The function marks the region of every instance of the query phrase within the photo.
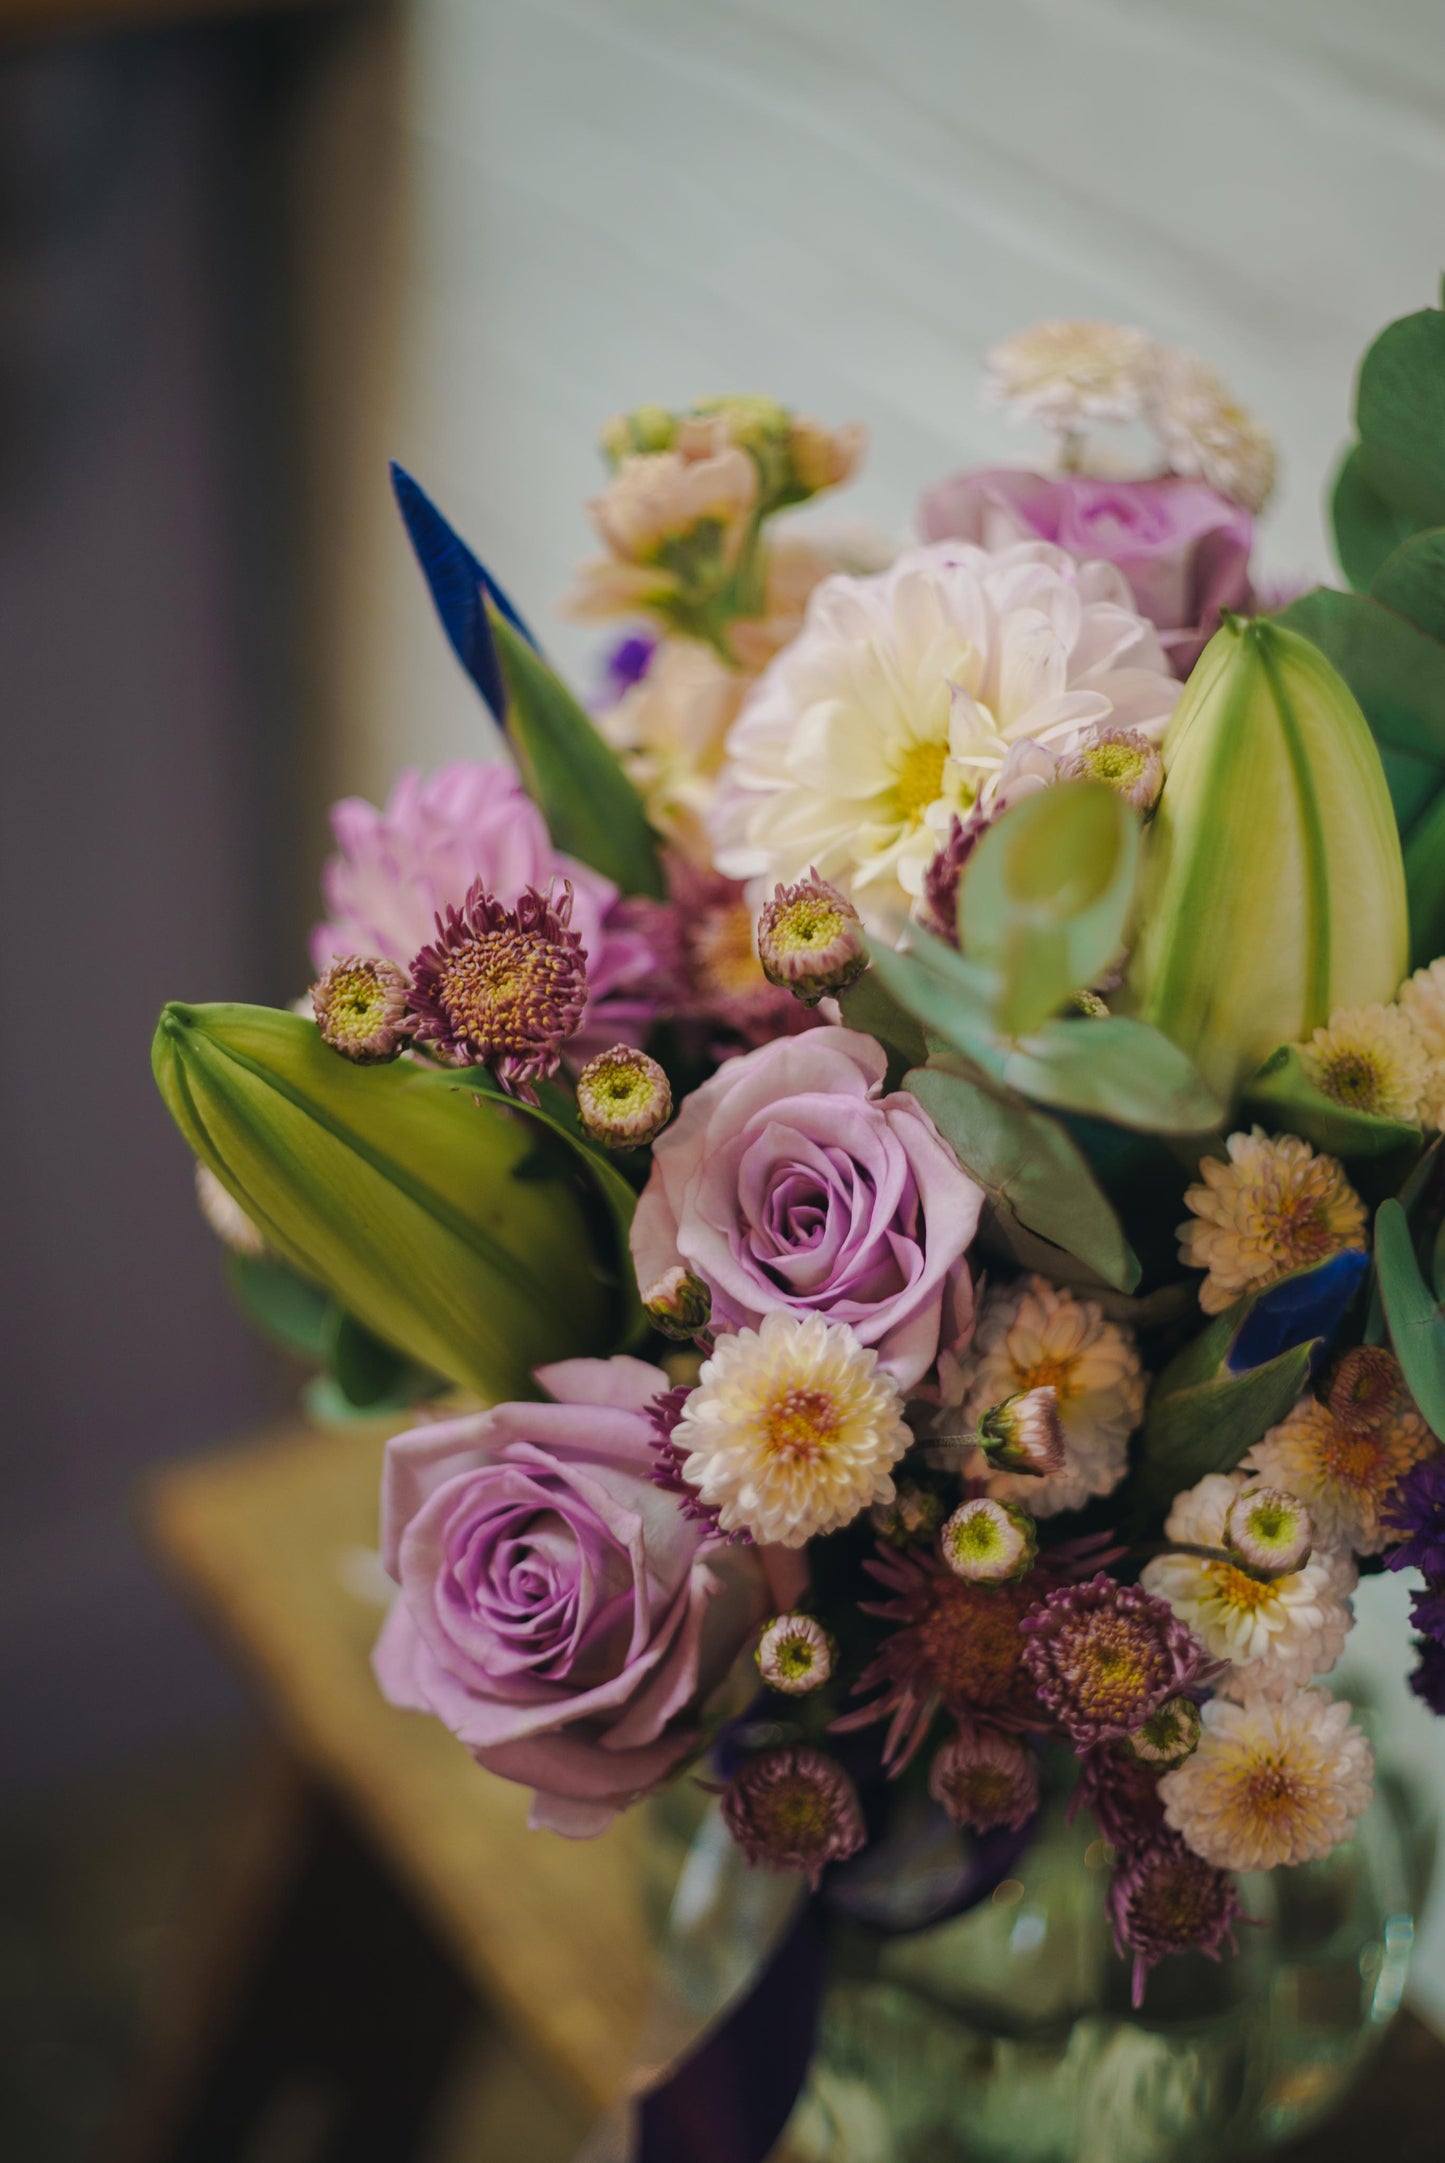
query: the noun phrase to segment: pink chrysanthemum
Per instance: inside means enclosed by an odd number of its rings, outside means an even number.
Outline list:
[[[562,1045],[578,1030],[586,1002],[586,956],[577,933],[571,929],[572,888],[565,885],[560,900],[528,888],[511,910],[475,883],[460,910],[450,906],[436,924],[436,938],[413,959],[411,1002],[417,1043],[456,1064],[489,1066],[503,1086],[529,1099],[538,1080],[550,1078],[559,1067]]]
[[[956,1577],[935,1554],[885,1550],[864,1566],[891,1595],[886,1601],[860,1603],[865,1611],[895,1626],[855,1686],[855,1694],[879,1693],[871,1703],[836,1723],[841,1732],[889,1719],[883,1754],[890,1771],[901,1771],[921,1747],[936,1713],[944,1709],[962,1725],[980,1718],[989,1725],[1020,1729],[1044,1724],[1024,1660],[1020,1621],[1040,1593],[1040,1568],[1027,1579],[985,1586]]]
[[[1159,1769],[1143,1762],[1127,1743],[1108,1743],[1080,1752],[1080,1776],[1069,1805],[1070,1821],[1081,1808],[1091,1811],[1103,1839],[1122,1856],[1147,1848],[1162,1832],[1165,1824],[1163,1801],[1158,1792]]]
[[[1233,1927],[1241,1911],[1235,1880],[1194,1853],[1177,1835],[1165,1833],[1149,1846],[1127,1857],[1112,1878],[1106,1904],[1119,1956],[1133,1956],[1132,2002],[1140,2007],[1149,1970],[1167,1956],[1196,1950],[1217,1961],[1225,1945],[1234,1950]]]
[[[1039,1795],[1038,1767],[1034,1755],[1016,1739],[988,1729],[967,1727],[961,1730],[937,1752],[929,1769],[928,1794],[943,1807],[953,1824],[977,1834],[1001,1828],[1018,1829],[1037,1812]]]
[[[1163,1601],[1134,1586],[1121,1585],[1102,1571],[1089,1582],[1056,1590],[1020,1622],[1025,1641],[1023,1657],[1040,1701],[1053,1713],[1076,1744],[1086,1747],[1132,1734],[1169,1697],[1192,1683],[1207,1663],[1203,1647]]]
[[[778,1871],[802,1870],[816,1890],[825,1866],[851,1856],[865,1843],[865,1828],[857,1793],[845,1770],[834,1760],[815,1748],[795,1746],[770,1750],[748,1759],[726,1788],[720,1805],[724,1822],[752,1865]]]
[[[598,872],[555,849],[540,811],[514,771],[502,762],[458,761],[426,777],[414,770],[401,774],[383,809],[355,797],[335,804],[330,816],[337,849],[324,868],[322,882],[327,921],[316,928],[310,944],[318,970],[338,954],[373,954],[406,968],[449,906],[460,908],[475,882],[509,908],[527,891],[570,880],[574,899],[572,921],[588,960],[588,1008],[567,1055],[580,1061],[616,1042],[641,1043],[656,1010],[665,915],[660,903],[620,895],[615,885]]]
[[[740,1043],[751,1048],[811,1026],[817,1017],[786,989],[768,981],[758,955],[754,915],[741,884],[680,857],[670,857],[667,865],[673,945],[669,957],[669,988],[662,1006],[667,1017],[692,1026],[708,1043],[730,1050]]]

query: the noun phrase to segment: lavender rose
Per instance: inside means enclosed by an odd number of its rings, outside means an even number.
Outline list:
[[[554,1403],[506,1403],[484,1413],[413,1430],[388,1444],[383,1487],[382,1558],[401,1590],[378,1640],[372,1664],[390,1702],[439,1717],[489,1771],[535,1788],[531,1823],[578,1838],[601,1831],[621,1808],[662,1781],[698,1740],[698,1710],[773,1605],[770,1574],[783,1605],[801,1590],[799,1563],[766,1550],[715,1545],[651,1479],[653,1427],[645,1409],[669,1384],[659,1369],[624,1357],[563,1362],[538,1371]]]
[[[772,1309],[821,1313],[830,1323],[848,1323],[904,1391],[923,1380],[943,1343],[965,1342],[972,1323],[972,1286],[963,1257],[975,1233],[983,1198],[918,1103],[905,1093],[880,1096],[887,1060],[874,1040],[844,1028],[822,1027],[733,1058],[686,1100],[674,1124],[656,1141],[651,1177],[634,1216],[632,1250],[639,1283],[652,1284],[679,1261],[711,1287],[713,1328],[754,1326]]]
[[[952,475],[922,496],[917,519],[925,540],[963,539],[995,550],[1036,538],[1052,542],[1075,556],[1114,564],[1128,581],[1138,608],[1155,626],[1177,676],[1186,677],[1225,609],[1247,610],[1253,605],[1248,566],[1254,531],[1250,514],[1200,481],[1174,477],[1114,480],[1073,475],[1050,478],[1017,469],[986,469]]]

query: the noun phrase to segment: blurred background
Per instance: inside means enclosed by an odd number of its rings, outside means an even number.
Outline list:
[[[259,1713],[147,1555],[135,1498],[145,1469],[286,1413],[296,1384],[233,1315],[146,1057],[155,1010],[166,996],[288,1000],[300,991],[328,801],[486,745],[489,725],[440,635],[390,504],[385,461],[397,455],[436,496],[584,684],[593,643],[553,614],[585,545],[598,425],[623,405],[753,388],[872,433],[872,455],[846,506],[901,539],[918,488],[954,465],[1003,461],[1023,448],[978,396],[985,347],[1043,315],[1132,321],[1213,361],[1280,437],[1284,480],[1262,536],[1265,570],[1295,580],[1329,574],[1320,492],[1345,432],[1353,364],[1382,323],[1437,296],[1445,177],[1445,16],[1433,0],[701,0],[334,0],[323,6],[0,0],[0,860],[12,994],[3,1090],[6,1436],[0,1516],[0,2153],[38,2163],[106,2154],[175,1952],[216,1858],[244,1839]],[[1441,1777],[1426,1716],[1396,1688],[1402,1747]],[[533,2117],[517,2155],[564,2153],[572,2128]],[[1438,1928],[1428,1944],[1422,2002],[1445,2011],[1445,1952]],[[1386,1595],[1366,1615],[1358,1657],[1402,1625]]]

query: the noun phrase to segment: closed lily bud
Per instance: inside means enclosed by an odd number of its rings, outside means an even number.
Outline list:
[[[1162,745],[1164,784],[1145,842],[1137,905],[1137,934],[1127,981],[1128,1008],[1184,1048],[1219,1092],[1229,1095],[1280,1045],[1307,1041],[1335,1010],[1390,1000],[1408,959],[1406,901],[1400,845],[1380,757],[1361,711],[1340,675],[1308,640],[1272,620],[1228,618],[1195,666]]]
[[[575,1191],[576,1160],[526,1116],[457,1086],[454,1076],[406,1062],[360,1066],[334,1056],[311,1024],[289,1013],[235,1004],[165,1008],[153,1046],[153,1069],[163,1098],[190,1146],[278,1256],[327,1289],[377,1337],[491,1401],[532,1395],[534,1368],[566,1357],[611,1352],[626,1325],[619,1294],[609,1289],[583,1202]]]

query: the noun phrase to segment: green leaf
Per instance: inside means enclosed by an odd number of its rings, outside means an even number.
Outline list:
[[[988,1058],[996,1039],[990,1018],[998,986],[992,973],[961,956],[941,940],[917,926],[910,926],[910,950],[905,954],[876,943],[872,949],[873,973],[893,1000],[927,1030],[964,1050],[968,1056]]]
[[[1209,1132],[1222,1122],[1225,1109],[1186,1054],[1150,1025],[1128,1017],[1110,1016],[1106,1018],[1048,1022],[1005,1054],[1001,1070],[1003,1081],[1030,1099],[1146,1132],[1178,1134]]]
[[[1413,535],[1397,546],[1380,567],[1371,583],[1370,596],[1436,641],[1445,643],[1445,528],[1434,528]]]
[[[1149,1496],[1161,1505],[1208,1474],[1233,1470],[1252,1446],[1290,1410],[1308,1380],[1314,1345],[1303,1343],[1240,1375],[1223,1374],[1166,1392],[1158,1384],[1152,1394],[1144,1430],[1140,1477]]]
[[[1433,802],[1416,820],[1404,842],[1404,860],[1411,935],[1410,970],[1425,967],[1445,950],[1445,782]]]
[[[890,993],[876,967],[870,969],[838,998],[846,1026],[873,1037],[889,1055],[890,1065],[903,1071],[926,1062],[927,1050],[922,1031],[913,1015]]]
[[[1293,601],[1277,619],[1305,636],[1335,664],[1358,699],[1379,745],[1404,757],[1438,768],[1445,759],[1445,647],[1373,597],[1317,588]]]
[[[324,1360],[338,1309],[327,1292],[273,1255],[253,1256],[230,1251],[224,1257],[224,1272],[230,1291],[249,1321],[261,1332],[299,1357],[314,1361]]]
[[[1360,475],[1378,499],[1419,527],[1445,524],[1445,315],[1432,307],[1389,324],[1364,355],[1357,386],[1355,415],[1360,444]]]
[[[1081,1260],[1108,1285],[1132,1293],[1141,1273],[1115,1213],[1078,1148],[1059,1124],[1016,1098],[987,1086],[982,1078],[937,1064],[908,1074],[903,1085],[928,1112],[936,1127],[996,1206],[1036,1235]]]
[[[1415,522],[1379,497],[1364,476],[1362,455],[1358,444],[1349,451],[1336,478],[1330,506],[1337,552],[1346,580],[1359,591],[1368,590],[1381,565],[1397,547],[1415,531]]]
[[[1025,1035],[1103,971],[1121,952],[1138,859],[1140,822],[1118,793],[1101,783],[1081,781],[1036,793],[1017,804],[984,833],[967,864],[959,891],[959,923],[962,947],[968,959],[993,972],[999,981],[996,1020],[1005,1035]]]
[[[1299,1135],[1321,1149],[1340,1157],[1375,1157],[1403,1147],[1420,1146],[1420,1128],[1407,1122],[1365,1113],[1337,1103],[1311,1082],[1302,1064],[1297,1046],[1279,1049],[1245,1085],[1243,1095],[1244,1119],[1259,1119],[1265,1126]]]
[[[1423,1417],[1436,1434],[1445,1438],[1445,1312],[1427,1285],[1417,1262],[1408,1219],[1400,1201],[1391,1198],[1382,1204],[1375,1219],[1375,1254],[1379,1288],[1390,1337],[1408,1386]]]
[[[439,1378],[376,1336],[343,1310],[336,1310],[327,1348],[327,1361],[334,1386],[349,1405],[358,1410],[376,1411],[403,1408],[436,1391]]]
[[[489,619],[506,693],[508,739],[516,753],[528,790],[542,811],[556,846],[612,879],[624,893],[662,897],[665,886],[658,849],[640,799],[616,757],[581,706],[527,640],[489,603]]]

